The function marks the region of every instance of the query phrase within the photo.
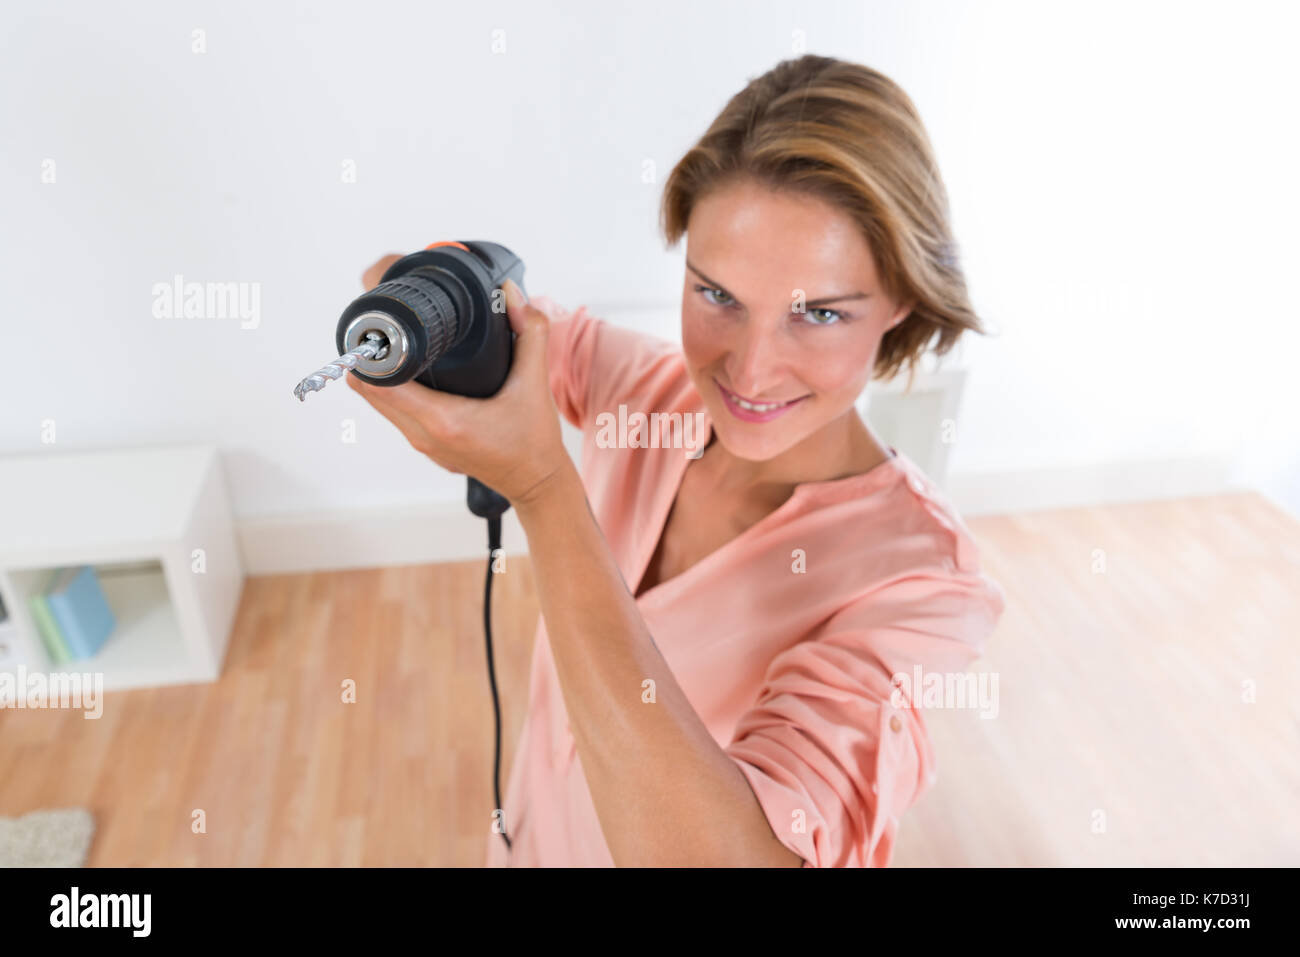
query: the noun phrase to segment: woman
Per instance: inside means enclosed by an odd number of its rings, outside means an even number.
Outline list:
[[[854,408],[872,373],[885,379],[918,359],[931,341],[944,354],[965,330],[981,331],[955,257],[944,190],[925,131],[908,96],[887,78],[859,64],[810,55],[781,63],[740,92],[670,174],[663,198],[663,227],[670,246],[687,235],[687,267],[682,300],[682,348],[536,297],[530,305],[511,283],[506,308],[518,340],[510,378],[488,401],[443,394],[412,383],[386,390],[347,380],[431,459],[454,471],[473,475],[511,499],[526,534],[542,612],[532,664],[530,706],[504,802],[505,834],[489,834],[489,865],[884,866],[891,858],[899,817],[930,784],[936,769],[924,721],[893,676],[966,671],[1003,611],[1003,589],[980,572],[977,549],[957,513],[913,462],[876,438]],[[609,438],[621,405],[625,415],[664,413],[704,424],[696,444]],[[562,446],[557,410],[585,433],[581,475]],[[372,286],[394,257],[386,257],[366,274]]]

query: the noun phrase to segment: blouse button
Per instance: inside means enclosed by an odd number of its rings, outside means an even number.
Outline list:
[[[890,727],[892,731],[899,732],[902,726],[899,718],[896,714],[890,717]]]

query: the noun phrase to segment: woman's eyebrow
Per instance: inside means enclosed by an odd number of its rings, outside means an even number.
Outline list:
[[[807,307],[816,307],[832,303],[860,299],[870,298],[871,293],[856,292],[849,294],[823,298],[803,303]],[[708,277],[687,260],[686,265],[702,279],[713,287],[721,290],[730,294],[726,287],[714,280]]]

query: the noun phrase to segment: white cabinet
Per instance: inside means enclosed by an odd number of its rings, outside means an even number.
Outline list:
[[[0,596],[9,615],[0,625],[0,671],[103,673],[103,690],[207,681],[219,676],[245,579],[217,450],[201,446],[0,456]],[[117,625],[95,657],[54,666],[32,619],[27,597],[45,588],[54,568],[93,564]]]

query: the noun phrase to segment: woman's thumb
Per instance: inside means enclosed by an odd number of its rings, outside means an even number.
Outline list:
[[[510,324],[517,336],[516,349],[528,353],[538,348],[544,352],[549,326],[549,318],[544,311],[528,303],[521,289],[511,279],[506,279],[503,285]]]

